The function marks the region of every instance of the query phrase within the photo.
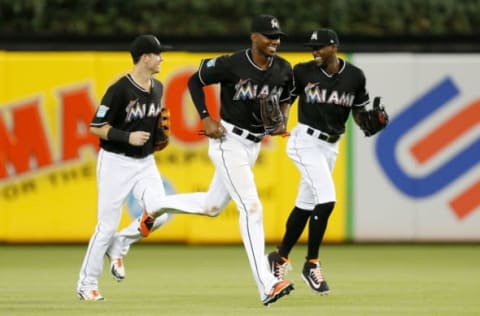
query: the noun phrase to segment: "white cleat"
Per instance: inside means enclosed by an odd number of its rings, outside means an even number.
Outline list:
[[[122,256],[117,258],[110,258],[110,271],[112,275],[117,282],[119,282],[125,279],[125,269],[123,260]]]
[[[97,288],[80,288],[78,289],[77,290],[77,294],[80,300],[91,301],[100,301],[104,300],[104,297],[102,296],[101,295]]]

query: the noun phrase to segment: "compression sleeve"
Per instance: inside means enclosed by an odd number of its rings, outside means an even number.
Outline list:
[[[199,77],[198,72],[195,72],[190,78],[188,82],[188,88],[194,104],[201,118],[202,119],[209,116],[209,113],[206,106],[205,98],[205,94],[203,90],[203,85]]]
[[[127,143],[129,143],[129,132],[112,127],[111,127],[108,132],[107,135],[108,140],[113,141]]]

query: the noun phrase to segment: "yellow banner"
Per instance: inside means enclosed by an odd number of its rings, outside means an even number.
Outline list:
[[[98,139],[88,133],[88,126],[97,105],[108,86],[132,67],[129,53],[71,52],[36,52],[22,53],[0,52],[0,242],[84,242],[88,240],[96,224],[96,193],[95,168]],[[158,78],[164,83],[164,103],[170,108],[172,121],[172,137],[169,147],[155,156],[169,193],[183,193],[207,190],[214,170],[207,154],[207,140],[196,133],[202,126],[188,93],[187,79],[197,69],[201,59],[218,55],[210,53],[167,52]],[[262,152],[254,170],[259,193],[263,203],[266,238],[268,242],[277,242],[281,239],[287,218],[294,205],[300,175],[285,153],[286,139],[279,137],[265,139]],[[176,214],[170,222],[146,240],[155,242],[216,243],[241,242],[238,224],[238,213],[232,201],[219,217],[213,218]],[[334,172],[338,200],[327,231],[326,240],[338,242],[345,240],[346,214],[346,147],[342,139],[339,158]],[[206,87],[207,102],[212,113],[218,113],[219,104],[218,87]],[[133,201],[128,200],[125,205],[121,226],[126,226],[139,211]],[[281,54],[293,64],[310,59],[310,54]],[[291,110],[290,129],[296,122],[296,104]],[[305,233],[300,240],[307,238]]]

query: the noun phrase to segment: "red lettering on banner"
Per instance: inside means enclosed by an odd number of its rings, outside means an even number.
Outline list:
[[[412,156],[421,164],[425,163],[447,147],[449,144],[454,142],[465,133],[477,126],[480,121],[480,99],[477,99],[461,110],[446,121],[441,124],[434,130],[413,145],[411,148]],[[455,215],[460,219],[462,219],[471,213],[480,206],[480,182],[478,182],[471,187],[466,189],[450,201],[450,205]]]
[[[450,201],[450,205],[452,208],[455,215],[460,219],[462,219],[471,213],[480,206],[480,181],[478,181],[462,192],[452,200]]]
[[[445,122],[441,124],[434,130],[417,142],[411,147],[411,151],[416,160],[420,163],[423,164],[436,155],[448,145],[453,142],[459,137],[470,129],[474,128],[480,121],[480,98],[470,104],[462,110],[460,111]]]
[[[46,122],[43,121],[38,100],[30,101],[10,106],[11,116],[11,128],[7,129],[7,124],[0,115],[0,180],[47,167],[54,164],[53,155],[49,142]],[[98,138],[89,133],[89,124],[95,112],[95,101],[90,97],[89,88],[85,86],[80,88],[64,90],[60,92],[59,135],[59,142],[61,146],[59,156],[61,161],[79,159],[80,150],[86,146],[94,146],[97,150],[99,146]],[[188,88],[188,80],[194,71],[188,70],[176,74],[167,82],[164,99],[171,112],[172,128],[172,136],[182,142],[191,144],[205,141],[205,137],[198,135],[198,131],[203,129],[203,125],[191,100]],[[218,94],[214,86],[204,87],[208,110],[214,119],[218,119],[220,106]],[[194,113],[193,120],[188,117],[189,111]]]
[[[0,116],[0,179],[7,177],[7,163],[11,163],[17,174],[24,173],[30,171],[32,167],[40,168],[52,164],[52,158],[42,119],[39,110],[38,100],[34,100],[14,107],[12,110],[12,127],[11,132],[7,130],[6,126]],[[30,163],[34,161],[34,166]]]
[[[42,121],[39,100],[29,101],[10,106],[11,118],[11,128],[7,130],[7,124],[0,116],[0,180],[5,178],[27,173],[34,170],[39,170],[54,164],[52,151],[49,144],[46,122]],[[95,102],[90,96],[88,86],[60,92],[60,98],[59,125],[59,138],[61,149],[60,161],[78,159],[82,148],[86,146],[93,146],[97,151],[99,146],[98,138],[89,132],[89,124],[95,112]]]
[[[203,125],[192,102],[188,89],[188,81],[193,72],[194,71],[186,71],[184,72],[178,73],[169,80],[166,86],[164,101],[166,105],[170,110],[171,116],[171,122],[172,136],[173,136],[180,141],[187,143],[195,143],[204,141],[206,137],[198,135],[198,131],[203,129]],[[211,86],[208,86],[204,88],[207,105],[209,112],[213,118],[218,119],[219,115],[219,102],[215,87]],[[187,106],[191,106],[196,115],[193,123],[187,119]]]
[[[98,151],[99,144],[98,137],[97,137],[89,132],[89,124],[95,112],[95,106],[94,102],[91,98],[87,86],[76,90],[70,90],[66,92],[60,92],[63,111],[62,129],[63,147],[62,160],[69,160],[79,158],[79,150],[84,146],[91,145]]]

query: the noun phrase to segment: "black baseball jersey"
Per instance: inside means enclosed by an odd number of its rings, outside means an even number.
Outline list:
[[[331,135],[339,135],[345,132],[345,124],[348,118],[350,112],[353,107],[365,107],[369,102],[369,97],[366,87],[366,79],[361,69],[339,58],[340,64],[340,69],[338,73],[334,74],[327,73],[323,68],[319,66],[313,61],[298,64],[293,68],[295,86],[292,92],[292,100],[299,96],[298,109],[298,118],[299,122],[320,130]]]
[[[273,93],[277,94],[281,103],[285,102],[290,103],[290,92],[293,87],[293,80],[292,69],[290,63],[279,56],[275,56],[271,58],[269,66],[267,70],[263,70],[254,63],[252,58],[250,49],[246,49],[235,53],[231,55],[225,55],[215,58],[202,61],[198,72],[200,81],[205,85],[216,83],[221,83],[221,89],[220,93],[221,101],[220,115],[223,120],[237,126],[255,133],[264,133],[264,128],[260,118],[260,114],[259,105],[257,101],[257,96]]]
[[[153,153],[154,143],[157,121],[161,108],[161,100],[163,92],[163,86],[161,82],[153,78],[151,80],[151,91],[149,92],[144,89],[135,82],[132,77],[128,74],[119,79],[119,80],[109,87],[102,99],[101,104],[98,108],[92,121],[89,126],[96,127],[100,127],[106,124],[121,130],[130,132],[137,131],[145,131],[151,133],[149,140],[142,146],[133,146],[127,143],[106,140],[100,139],[100,147],[110,152],[119,153],[132,157],[141,158]]]

